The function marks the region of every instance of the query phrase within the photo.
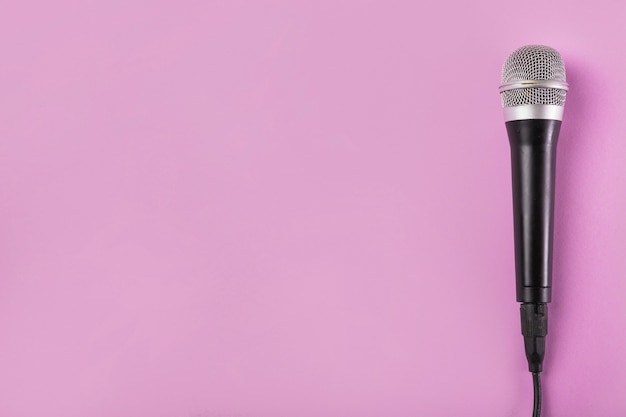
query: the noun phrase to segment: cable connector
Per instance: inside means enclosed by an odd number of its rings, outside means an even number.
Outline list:
[[[534,373],[538,373],[542,372],[542,365],[545,354],[545,340],[548,330],[548,311],[547,304],[543,303],[522,303],[520,309],[522,333],[524,340],[525,352],[528,362],[530,372]]]

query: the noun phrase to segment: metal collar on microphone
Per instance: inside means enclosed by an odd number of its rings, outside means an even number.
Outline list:
[[[541,104],[533,104],[531,105],[525,105],[510,107],[505,107],[503,110],[505,122],[520,120],[538,119],[547,120],[555,120],[562,121],[564,110],[564,106]]]

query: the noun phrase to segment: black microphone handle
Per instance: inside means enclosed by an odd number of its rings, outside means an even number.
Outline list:
[[[547,303],[551,301],[552,274],[552,256],[556,151],[561,121],[555,120],[532,119],[505,122],[510,142],[512,175],[516,277],[516,291],[517,301],[523,303]]]

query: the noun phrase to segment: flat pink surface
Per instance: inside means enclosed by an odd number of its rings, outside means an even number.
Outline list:
[[[554,270],[554,298],[544,380],[546,417],[626,416],[626,86],[626,2],[620,1],[478,1],[38,1],[4,2],[0,16],[0,417],[513,417],[530,415],[532,391],[523,351],[515,298],[509,149],[497,92],[501,64],[509,53],[523,44],[542,43],[558,48],[565,60],[571,86],[559,145]]]

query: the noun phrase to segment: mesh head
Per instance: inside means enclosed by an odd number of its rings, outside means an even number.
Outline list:
[[[529,45],[520,48],[513,52],[504,62],[502,70],[502,84],[518,81],[537,81],[548,80],[566,82],[565,65],[560,55],[555,49],[540,45]],[[501,92],[502,106],[508,107],[537,104],[544,104],[565,106],[566,90],[555,88],[520,88]]]

